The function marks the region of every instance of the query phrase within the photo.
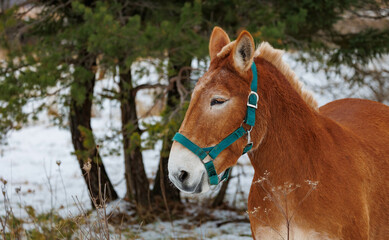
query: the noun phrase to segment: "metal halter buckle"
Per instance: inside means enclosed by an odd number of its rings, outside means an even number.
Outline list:
[[[253,91],[251,91],[248,97],[247,106],[257,109],[257,105],[259,97],[257,93]],[[255,105],[251,104],[249,101],[251,95],[255,95],[256,97],[256,101]]]

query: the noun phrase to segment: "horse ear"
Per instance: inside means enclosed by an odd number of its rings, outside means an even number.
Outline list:
[[[223,47],[229,43],[230,43],[230,40],[227,34],[224,30],[219,27],[214,27],[213,31],[210,38],[209,48],[209,52],[211,60],[213,60]]]
[[[250,33],[246,31],[243,31],[239,36],[237,40],[234,48],[232,52],[233,56],[233,61],[235,66],[238,71],[242,72],[247,71],[250,67],[251,66],[254,55],[254,47],[255,49],[254,41]]]

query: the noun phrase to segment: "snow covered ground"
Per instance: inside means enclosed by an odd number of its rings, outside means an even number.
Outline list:
[[[24,216],[23,211],[18,210],[19,206],[31,205],[37,210],[43,212],[52,209],[59,209],[60,214],[66,216],[71,212],[77,215],[77,209],[74,204],[73,196],[76,196],[88,209],[90,205],[85,184],[75,156],[71,154],[73,150],[69,130],[52,126],[49,121],[44,119],[38,123],[33,124],[11,134],[8,139],[8,144],[0,147],[0,178],[7,180],[7,192],[16,215]],[[250,225],[246,222],[224,224],[218,228],[218,223],[224,220],[220,219],[207,222],[187,230],[188,221],[182,220],[174,222],[158,222],[143,226],[133,226],[135,230],[139,232],[138,237],[148,239],[174,237],[188,237],[212,239],[250,239]],[[335,99],[351,95],[357,97],[362,96],[368,89],[360,89],[356,92],[348,89],[347,85],[336,79],[326,80],[324,73],[310,73],[293,61],[289,54],[283,58],[289,63],[301,80],[305,82],[308,89],[315,90],[315,95],[320,105],[324,104]],[[253,170],[246,155],[238,161],[240,167],[234,168],[233,175],[241,175],[232,179],[228,190],[227,199],[230,205],[237,206],[242,209],[242,214],[238,217],[236,212],[223,211],[209,213],[221,216],[227,219],[244,216],[245,205],[253,174]],[[120,128],[120,110],[119,105],[105,100],[103,106],[92,120],[92,126],[97,139],[102,139],[112,126]],[[124,172],[123,160],[121,156],[103,157],[106,169],[119,195],[123,197],[125,193]],[[144,151],[143,154],[146,172],[150,179],[154,176],[158,166],[160,144],[157,144],[156,149]],[[101,149],[103,156],[109,147],[121,148],[120,144],[112,146],[104,142]],[[151,105],[153,101],[145,95],[141,95],[139,100]],[[4,215],[3,199],[0,199],[0,215]],[[195,197],[200,205],[208,196]],[[106,81],[100,81],[96,89],[101,89],[103,84],[111,84]],[[327,84],[333,84],[337,87],[331,87],[326,90],[321,87]],[[193,198],[193,196],[184,195],[184,197]],[[16,188],[21,188],[17,194]],[[147,79],[141,79],[141,83]]]

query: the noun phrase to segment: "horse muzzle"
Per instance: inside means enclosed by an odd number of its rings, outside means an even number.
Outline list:
[[[178,143],[173,143],[172,149],[170,153],[168,164],[169,178],[172,183],[180,190],[187,193],[200,193],[205,192],[209,190],[209,184],[206,170],[203,163],[199,160],[197,156],[190,151],[185,148]]]
[[[202,187],[206,184],[205,182],[205,178],[206,172],[204,171],[202,172],[200,180],[191,184],[187,180],[188,176],[189,178],[189,173],[182,171],[179,173],[169,174],[169,178],[172,183],[181,191],[187,193],[195,194],[202,193],[205,187]]]

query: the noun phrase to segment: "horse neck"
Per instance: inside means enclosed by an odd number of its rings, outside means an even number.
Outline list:
[[[257,59],[260,75],[260,86],[259,90],[269,115],[266,120],[267,124],[267,130],[264,138],[259,146],[250,153],[250,158],[258,178],[265,171],[269,172],[275,177],[279,178],[279,182],[290,181],[299,184],[303,182],[302,176],[308,176],[315,180],[315,161],[309,158],[318,154],[323,141],[321,132],[320,123],[323,119],[312,107],[308,106],[280,72],[266,60]]]

